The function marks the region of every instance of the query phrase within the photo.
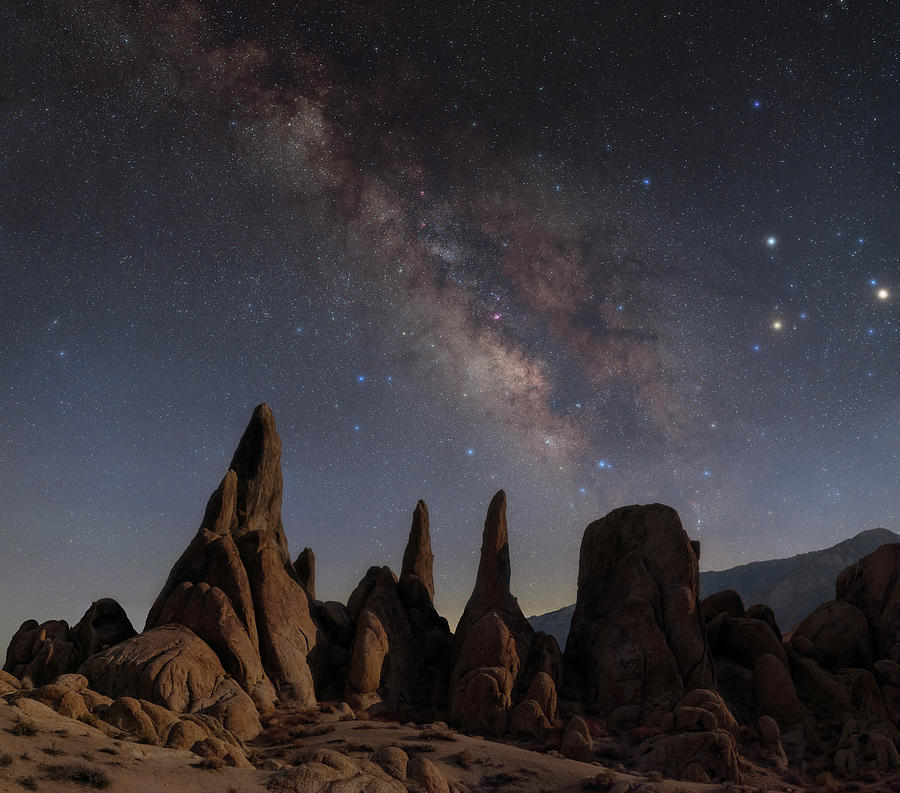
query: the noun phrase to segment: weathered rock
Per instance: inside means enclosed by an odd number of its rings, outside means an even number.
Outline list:
[[[509,729],[513,734],[535,737],[541,737],[550,729],[551,725],[538,702],[532,699],[525,699],[513,709],[510,721]]]
[[[7,671],[0,671],[0,696],[3,696],[4,694],[16,691],[22,688],[22,684],[20,680]]]
[[[458,625],[455,638],[456,659],[450,680],[450,710],[453,721],[471,730],[485,730],[499,736],[505,730],[514,687],[526,687],[519,677],[529,658],[535,634],[510,591],[510,568],[505,493],[501,490],[491,500],[484,526],[480,560],[475,585]],[[479,705],[476,699],[482,695],[486,698]]]
[[[147,619],[147,629],[173,621],[190,626],[221,655],[221,661],[264,711],[271,707],[274,690],[283,701],[309,706],[316,700],[312,678],[306,658],[316,641],[316,628],[309,614],[309,600],[290,561],[281,518],[282,478],[280,465],[281,445],[270,408],[264,404],[257,407],[237,447],[228,472],[210,498],[200,530],[172,570]]]
[[[781,660],[774,655],[765,652],[757,658],[754,669],[755,690],[758,712],[762,715],[770,715],[781,725],[793,725],[803,720],[805,711],[798,697],[791,675]]]
[[[649,739],[640,745],[638,763],[640,769],[661,771],[667,777],[697,782],[725,781],[740,782],[741,776],[739,755],[733,736],[727,730],[719,729],[705,732],[679,732],[660,735]]]
[[[387,773],[392,777],[402,782],[406,780],[409,757],[403,749],[397,746],[383,745],[374,753],[371,759]]]
[[[849,666],[861,667],[870,665],[873,658],[873,650],[868,619],[863,611],[844,600],[835,600],[821,605],[792,631],[791,643],[796,647],[805,640],[813,646],[810,654],[822,666],[831,670]]]
[[[294,568],[297,574],[298,580],[310,599],[316,600],[315,587],[315,579],[316,563],[315,556],[311,548],[305,547],[298,556],[294,563]]]
[[[139,701],[131,697],[120,697],[111,704],[103,716],[104,720],[140,740],[144,740],[151,743],[160,743],[159,737],[151,719],[144,711]]]
[[[136,632],[122,606],[112,598],[103,598],[93,602],[77,624],[72,628],[72,633],[80,649],[82,659],[134,636]]]
[[[447,780],[431,760],[423,754],[417,753],[410,758],[407,771],[408,778],[419,785],[425,793],[451,793]]]
[[[538,672],[533,677],[527,691],[526,698],[535,701],[539,706],[549,724],[553,724],[556,718],[557,706],[557,691],[553,678],[545,672]]]
[[[66,622],[62,620],[50,620],[39,625],[35,620],[27,620],[15,633],[8,647],[6,659],[3,670],[13,675],[27,685],[39,687],[51,681],[60,675],[76,670],[82,659],[82,654]]]
[[[763,757],[778,768],[785,768],[788,764],[788,760],[782,744],[780,729],[777,722],[770,716],[764,715],[758,719],[757,726],[760,737],[760,744],[763,751]]]
[[[421,584],[428,596],[429,601],[433,601],[434,595],[433,566],[434,558],[431,546],[429,516],[425,501],[419,500],[413,514],[412,523],[407,544],[403,557],[400,580],[413,584],[413,579]]]
[[[259,716],[250,698],[233,679],[228,678],[216,655],[209,646],[184,626],[172,624],[147,631],[93,656],[84,663],[79,671],[85,675],[94,689],[113,698],[130,697],[145,699],[174,711],[208,713],[220,719],[225,727],[241,739],[253,738],[261,729]]]
[[[268,778],[267,789],[280,793],[406,793],[406,788],[398,781],[390,777],[377,766],[366,761],[355,762],[345,755],[330,749],[318,749],[299,753],[294,760],[296,766],[275,772]]]
[[[709,622],[723,612],[732,617],[745,617],[745,607],[739,594],[734,589],[727,589],[712,594],[702,600],[700,606],[704,621]]]
[[[217,587],[202,581],[196,584],[182,582],[171,593],[157,619],[158,624],[180,624],[189,628],[206,642],[216,653],[223,667],[251,697],[258,710],[264,715],[272,711],[276,697],[274,689],[263,669],[258,650],[251,639],[246,627],[237,616],[226,594]]]
[[[646,714],[655,710],[670,710],[688,689],[714,687],[715,676],[698,601],[698,559],[675,511],[663,505],[621,507],[586,528],[581,547],[576,607],[566,647],[567,667],[582,680],[583,701],[607,714],[625,706]]]
[[[560,750],[560,754],[564,757],[585,762],[593,761],[593,746],[592,737],[588,725],[582,717],[574,716],[566,726]]]
[[[11,701],[17,701],[21,698],[32,699],[50,707],[60,715],[65,717],[78,719],[87,716],[89,711],[80,693],[69,686],[52,683],[33,689],[21,689],[17,691]]]
[[[754,604],[747,608],[746,612],[746,616],[752,619],[760,620],[770,627],[778,641],[782,642],[782,632],[777,622],[775,614],[772,608],[765,604]]]

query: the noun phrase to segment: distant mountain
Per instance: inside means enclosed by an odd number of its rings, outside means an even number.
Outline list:
[[[754,562],[721,571],[700,572],[700,598],[725,589],[734,589],[739,593],[747,606],[758,603],[765,603],[773,609],[782,631],[790,630],[822,603],[835,598],[835,578],[845,568],[884,544],[900,542],[900,535],[882,527],[862,532],[831,547],[786,558]],[[564,651],[571,620],[575,608],[573,604],[557,610],[527,618],[534,628],[554,636]]]
[[[845,568],[884,544],[900,542],[900,535],[882,527],[861,532],[852,538],[825,549],[806,553],[787,558],[755,562],[720,571],[703,572],[700,576],[700,598],[724,589],[734,589],[740,594],[745,604],[766,603],[774,610],[780,629],[788,632],[819,605],[835,598],[835,578]]]

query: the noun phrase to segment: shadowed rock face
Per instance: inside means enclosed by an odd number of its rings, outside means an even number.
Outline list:
[[[655,504],[620,508],[586,527],[581,547],[576,608],[566,646],[567,665],[581,678],[583,701],[607,714],[622,708],[620,715],[627,721],[637,722],[651,712],[670,708],[688,691],[695,688],[715,688],[715,676],[698,602],[698,559],[674,509]]]
[[[281,519],[282,478],[280,464],[281,444],[270,408],[264,403],[256,408],[235,452],[229,471],[209,500],[201,528],[175,566],[149,613],[145,629],[172,622],[186,625],[215,649],[226,669],[252,697],[262,712],[271,708],[276,694],[284,701],[307,705],[315,701],[312,679],[306,658],[315,643],[316,629],[310,617],[308,599],[290,559]],[[190,588],[204,583],[210,588],[193,593]]]
[[[294,562],[294,566],[299,582],[306,592],[310,600],[316,600],[315,589],[315,579],[316,561],[315,556],[311,548],[306,546]]]
[[[404,554],[401,571],[401,580],[413,578],[418,580],[427,592],[429,600],[433,601],[434,595],[433,567],[434,557],[432,552],[428,509],[424,501],[420,500],[415,508],[407,545]]]
[[[510,591],[510,564],[505,493],[501,490],[492,499],[485,519],[480,559],[475,585],[458,625],[455,638],[456,659],[450,680],[450,718],[468,729],[502,735],[507,729],[511,712],[537,671],[548,671],[554,667],[553,658],[532,658],[532,650],[553,652],[542,642],[535,643],[535,634]],[[527,721],[539,730],[543,725],[535,708],[539,703],[532,701],[523,711],[535,711]],[[543,700],[555,702],[555,680],[551,679],[554,691]],[[547,725],[554,721],[556,713],[546,713]]]
[[[445,691],[452,638],[446,620],[438,615],[433,605],[433,555],[431,547],[427,505],[420,500],[415,508],[399,582],[388,567],[372,567],[349,598],[347,610],[356,621],[348,668],[345,696],[351,706],[358,709],[378,709],[391,713],[432,713],[443,708],[443,698],[440,693]]]

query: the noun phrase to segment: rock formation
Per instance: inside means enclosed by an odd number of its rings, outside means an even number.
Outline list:
[[[290,560],[281,518],[282,478],[280,464],[281,444],[270,408],[264,403],[256,408],[235,452],[229,468],[218,489],[211,496],[198,534],[176,563],[147,617],[146,630],[172,622],[187,626],[216,651],[224,668],[234,677],[264,713],[273,706],[276,694],[281,701],[309,705],[316,699],[307,657],[316,640],[316,628],[310,616],[308,597]]]
[[[39,625],[35,620],[27,620],[14,635],[8,647],[6,660],[3,669],[30,686],[41,686],[50,682],[60,675],[76,671],[81,663],[90,655],[135,635],[135,631],[124,610],[115,600],[105,598],[94,602],[72,630],[64,620],[50,620]]]
[[[534,632],[510,591],[510,564],[505,493],[501,490],[493,498],[489,506],[484,526],[480,559],[475,585],[458,625],[455,638],[456,658],[450,681],[450,715],[452,720],[469,730],[501,735],[506,731],[516,694],[525,693],[535,672],[553,670],[552,657],[531,657],[536,644]],[[552,646],[537,642],[538,649],[551,656],[555,643],[551,638]],[[544,713],[548,724],[555,720],[556,713]],[[551,678],[555,690],[556,681]]]
[[[315,556],[311,548],[306,546],[294,562],[294,567],[299,582],[306,592],[310,600],[316,600],[315,589]]]
[[[586,527],[581,547],[576,606],[566,647],[567,675],[572,672],[586,704],[625,723],[639,724],[655,711],[668,711],[692,688],[715,688],[715,675],[698,603],[698,560],[676,512],[662,504],[622,507]]]
[[[376,706],[390,713],[426,713],[442,709],[443,701],[439,694],[446,689],[451,634],[446,621],[437,614],[433,604],[433,554],[431,548],[427,506],[420,500],[415,508],[399,581],[388,567],[372,567],[351,595],[346,608],[356,624],[347,673],[346,698],[351,707],[369,710]]]

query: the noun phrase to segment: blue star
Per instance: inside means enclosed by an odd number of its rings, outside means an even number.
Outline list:
[[[608,470],[612,468],[612,463],[604,459],[602,459],[597,462],[597,468],[603,470]]]
[[[476,451],[472,448],[468,448],[467,450],[466,448],[466,455],[471,457],[474,456],[475,452]]]
[[[586,488],[584,487],[580,487],[579,489],[579,493],[581,494],[585,494],[586,492]]]
[[[704,470],[703,473],[703,477],[706,478],[710,478],[711,476],[711,471],[709,470]]]
[[[757,109],[761,107],[762,106],[762,102],[758,99],[754,99],[752,102],[752,106]]]
[[[359,383],[363,383],[367,380],[366,379],[365,375],[361,374],[357,376],[357,380]]]
[[[873,287],[877,285],[877,279],[873,278],[870,278],[869,281],[869,285]]]
[[[759,352],[761,348],[760,349],[760,345],[757,344],[752,346],[752,348],[754,352]]]
[[[642,184],[646,187],[650,186],[651,185],[651,181],[650,177],[644,177],[642,180]]]
[[[359,426],[358,424],[353,427],[354,432],[359,432],[360,430],[360,424]]]

